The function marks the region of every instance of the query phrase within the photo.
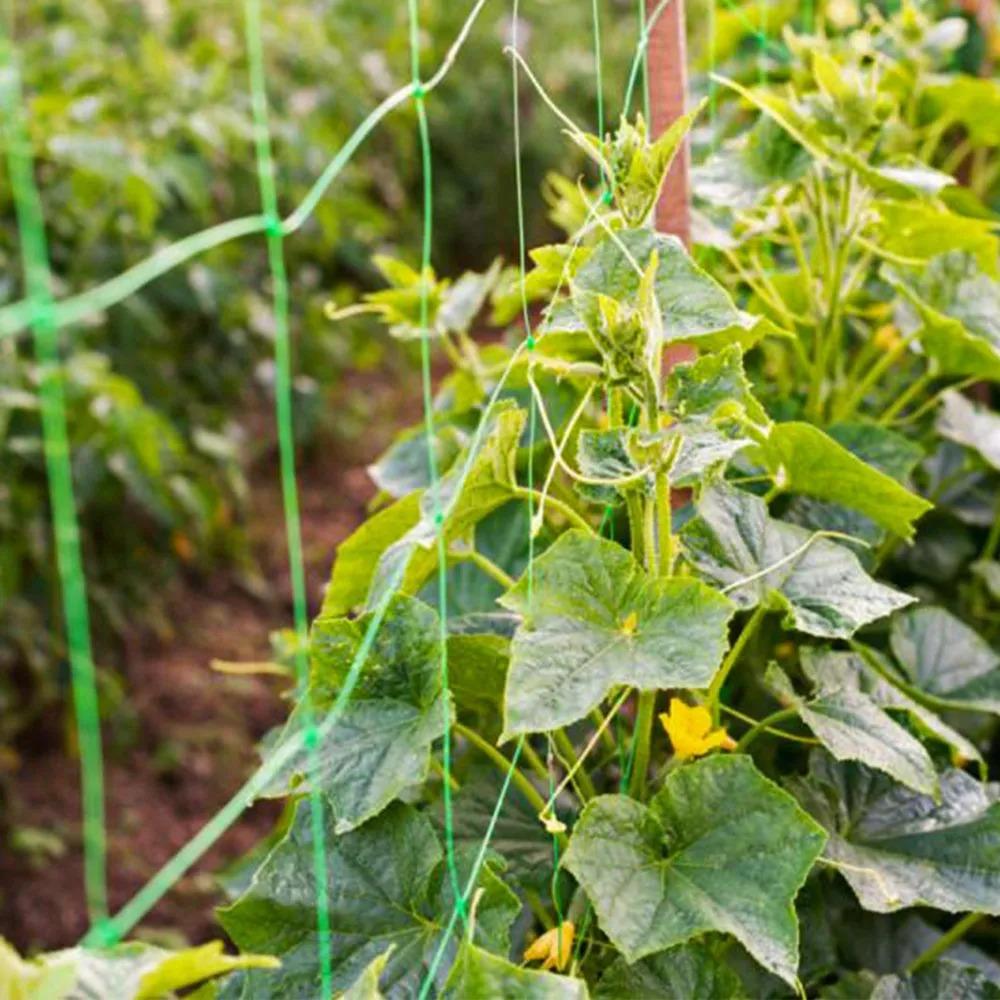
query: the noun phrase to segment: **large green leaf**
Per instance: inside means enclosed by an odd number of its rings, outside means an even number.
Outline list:
[[[957,1000],[1000,1000],[1000,986],[990,981],[978,968],[943,959],[922,967],[914,973],[884,976],[879,979],[870,995],[870,1000],[943,1000],[948,997]]]
[[[901,291],[904,297],[902,318],[905,322],[910,308],[918,315],[913,323],[925,352],[934,361],[934,370],[944,375],[974,375],[985,379],[1000,380],[1000,282],[983,271],[982,262],[965,252],[948,252],[934,257],[926,267],[916,270],[884,266],[883,274],[887,281]]]
[[[379,812],[406,789],[425,780],[430,763],[432,742],[442,736],[445,728],[445,704],[441,694],[441,650],[438,616],[431,608],[414,599],[400,596],[392,601],[377,632],[358,683],[337,722],[313,753],[305,747],[291,758],[271,786],[271,793],[283,794],[287,789],[306,790],[314,783],[328,795],[338,833],[347,832]],[[310,711],[319,720],[332,705],[357,654],[371,620],[367,615],[356,621],[318,617],[310,635],[311,684],[270,752],[275,752],[300,731]]]
[[[437,565],[437,514],[442,516],[441,530],[447,543],[468,539],[477,523],[511,499],[516,485],[514,462],[519,439],[525,422],[525,413],[510,401],[504,400],[497,404],[484,426],[480,447],[474,441],[467,450],[456,458],[449,472],[438,481],[437,490],[429,489],[420,495],[418,521],[401,537],[388,546],[377,561],[368,596],[369,607],[373,606],[386,591],[400,589],[405,593],[416,593]]]
[[[921,734],[939,741],[952,749],[954,757],[961,761],[975,761],[982,765],[983,759],[978,749],[968,739],[948,725],[936,714],[917,702],[875,670],[862,656],[854,652],[811,649],[801,649],[800,654],[804,671],[810,676],[822,678],[823,685],[843,689],[856,690],[882,709],[904,714],[910,724]]]
[[[424,489],[430,485],[430,477],[426,427],[422,424],[401,433],[384,453],[372,464],[368,466],[368,473],[379,488],[394,498],[402,498],[415,491]],[[434,433],[434,449],[436,468],[441,475],[447,471],[467,440],[467,436],[462,429],[452,423],[439,423]]]
[[[910,258],[930,259],[947,252],[960,251],[974,256],[981,270],[993,277],[998,277],[998,240],[989,221],[956,214],[930,201],[911,200],[897,201],[883,199],[877,203],[881,226],[879,245],[894,254]]]
[[[333,617],[346,614],[356,607],[363,604],[369,592],[375,567],[385,551],[416,526],[420,517],[420,493],[413,493],[401,499],[369,518],[348,538],[338,548],[330,582],[324,594],[322,614]]]
[[[469,850],[477,850],[488,830],[492,830],[489,845],[508,861],[510,876],[519,884],[547,896],[551,889],[553,873],[553,841],[539,821],[537,811],[514,783],[508,787],[501,810],[494,823],[493,816],[501,790],[502,778],[495,768],[477,765],[472,770],[459,772],[462,788],[453,799],[453,834],[458,845]]]
[[[760,456],[779,487],[784,491],[802,494],[838,503],[864,514],[886,529],[907,540],[914,534],[913,522],[933,507],[927,501],[908,490],[895,479],[859,458],[819,428],[799,421],[775,424],[760,449]]]
[[[910,610],[894,619],[890,636],[892,651],[916,686],[947,705],[965,709],[1000,713],[1000,656],[972,629],[943,608],[922,607]]]
[[[453,1000],[587,1000],[589,993],[583,980],[520,967],[499,956],[465,942],[460,948],[445,985],[444,996]]]
[[[735,342],[750,346],[764,334],[759,320],[735,307],[727,292],[692,260],[679,239],[646,229],[623,230],[602,240],[574,277],[572,284],[578,320],[581,326],[585,324],[596,295],[604,295],[624,302],[634,300],[638,294],[641,276],[637,269],[647,269],[654,251],[658,256],[654,293],[661,317],[664,342],[688,341],[712,348]]]
[[[349,988],[372,961],[393,946],[379,985],[388,998],[411,997],[417,993],[440,942],[454,899],[441,848],[428,820],[410,806],[396,803],[359,829],[337,836],[328,824],[325,836],[333,984],[336,990]],[[299,806],[290,831],[265,860],[249,889],[234,904],[219,911],[220,921],[232,939],[243,949],[264,949],[282,960],[280,974],[248,973],[244,996],[266,996],[278,1000],[319,996],[320,988],[312,830],[307,802]],[[521,905],[497,877],[495,861],[488,861],[480,872],[475,941],[504,954],[509,948],[509,927]],[[462,886],[471,870],[472,859],[461,852],[457,859]],[[448,965],[444,962],[435,982],[440,991]]]
[[[682,541],[689,559],[710,580],[723,588],[741,608],[751,608],[763,602],[776,609],[787,609],[786,625],[820,637],[848,637],[858,628],[911,603],[913,599],[871,579],[850,550],[827,539],[817,538],[801,527],[770,518],[764,500],[744,491],[720,484],[706,490],[697,503],[697,515],[683,528]]]
[[[595,909],[602,929],[630,963],[713,930],[734,935],[758,962],[788,982],[795,983],[798,960],[798,930],[792,901],[824,845],[824,833],[786,794],[760,774],[747,756],[714,756],[672,771],[648,807],[626,796],[599,796],[587,805],[574,830],[564,862],[585,889]]]
[[[910,439],[890,429],[873,423],[847,422],[834,424],[825,429],[827,434],[862,461],[905,485],[924,454],[923,449]],[[809,496],[800,495],[795,497],[783,515],[786,519],[814,530],[837,531],[861,539],[874,547],[886,537],[886,530],[866,516],[848,506]],[[867,562],[866,554],[861,552],[860,557],[863,563]]]
[[[815,694],[807,700],[795,694],[787,677],[773,664],[768,670],[768,682],[785,703],[795,707],[801,719],[834,757],[840,760],[857,760],[883,771],[909,787],[928,795],[937,796],[938,778],[933,762],[923,745],[850,681],[844,683],[835,674],[827,676],[822,669],[822,660],[804,656],[802,660],[803,671],[814,685]]]
[[[566,533],[535,563],[532,578],[524,577],[500,601],[524,617],[513,642],[505,696],[504,739],[520,733],[548,731],[582,718],[617,685],[630,685],[643,690],[708,687],[727,645],[727,625],[734,609],[730,601],[706,585],[693,579],[650,579],[625,548],[577,528]]]
[[[959,392],[947,392],[942,397],[942,406],[935,426],[942,436],[974,450],[995,469],[1000,469],[1000,416],[983,406],[976,404]]]
[[[602,975],[594,995],[601,1000],[635,1000],[654,997],[658,1000],[734,1000],[748,996],[738,975],[720,960],[711,946],[703,941],[695,941],[654,954],[631,965],[623,958],[616,959]]]
[[[771,423],[765,411],[753,394],[752,387],[744,372],[742,353],[738,345],[731,345],[720,351],[703,354],[692,362],[677,364],[669,373],[666,386],[666,408],[671,415],[680,420],[714,420],[742,412],[754,424],[765,427]]]
[[[809,779],[792,779],[790,783],[801,802],[830,832],[824,856],[838,868],[866,909],[884,913],[922,904],[953,912],[978,911],[1000,914],[1000,808],[995,789],[981,784],[961,770],[948,770],[940,776],[940,802],[901,786],[879,772],[855,763],[839,764],[822,751],[813,752]]]

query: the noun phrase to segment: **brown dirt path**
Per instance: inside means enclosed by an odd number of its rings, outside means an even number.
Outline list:
[[[121,906],[212,816],[257,765],[254,743],[285,716],[281,678],[223,675],[209,668],[213,657],[244,662],[269,659],[269,632],[291,624],[289,585],[276,457],[272,449],[251,471],[250,543],[267,584],[268,596],[255,596],[230,573],[179,580],[164,602],[172,635],[154,638],[140,627],[125,642],[125,701],[104,726],[110,900],[113,910]],[[8,783],[8,799],[0,805],[0,933],[24,952],[74,945],[88,928],[83,897],[77,762],[67,757],[63,719],[50,717],[31,734],[21,749],[21,765]],[[362,520],[373,489],[363,467],[390,438],[394,427],[415,418],[415,412],[400,413],[397,400],[418,397],[383,378],[365,379],[360,386],[374,420],[362,441],[320,445],[301,460],[299,483],[304,547],[312,610],[317,607],[337,544]],[[267,802],[250,809],[149,914],[138,930],[147,937],[195,943],[221,936],[212,909],[222,898],[213,874],[269,833],[281,807]],[[11,835],[22,847],[11,850]]]

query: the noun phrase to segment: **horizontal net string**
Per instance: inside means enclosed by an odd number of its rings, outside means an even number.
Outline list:
[[[190,259],[227,242],[247,236],[266,232],[270,223],[266,215],[252,215],[221,223],[184,238],[154,253],[135,266],[85,292],[56,301],[53,308],[53,322],[57,328],[65,327],[116,304],[157,278]],[[285,236],[293,234],[307,221],[330,186],[365,140],[386,116],[413,97],[415,85],[411,82],[389,95],[366,117],[333,158],[296,209],[281,222],[281,233]],[[449,72],[487,0],[478,0],[435,74],[421,85],[425,93],[435,89]],[[32,308],[30,299],[23,299],[0,309],[0,337],[10,336],[26,329],[30,325]]]

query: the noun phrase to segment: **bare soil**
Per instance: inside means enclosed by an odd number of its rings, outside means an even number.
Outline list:
[[[125,697],[104,726],[109,888],[111,911],[119,909],[221,807],[258,764],[255,743],[287,714],[281,677],[223,675],[210,667],[211,660],[265,661],[270,658],[269,633],[291,623],[290,592],[276,454],[270,449],[251,471],[251,505],[248,528],[251,547],[267,586],[262,594],[244,585],[234,571],[179,579],[164,601],[170,634],[156,637],[140,622],[123,641]],[[63,713],[42,721],[18,749],[20,760],[0,807],[0,933],[23,952],[71,946],[88,930],[83,889],[78,762],[67,753],[70,728]],[[363,467],[386,444],[395,427],[416,417],[396,410],[398,399],[417,400],[417,395],[376,376],[351,387],[363,393],[372,421],[362,441],[343,441],[315,448],[300,461],[299,489],[311,610],[317,608],[336,547],[361,521],[374,490]],[[148,938],[197,943],[221,936],[212,909],[223,899],[214,874],[265,837],[278,817],[281,804],[264,802],[249,809],[148,915],[136,932]]]

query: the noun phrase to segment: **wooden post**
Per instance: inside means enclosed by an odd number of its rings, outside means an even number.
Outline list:
[[[647,50],[652,128],[651,135],[658,135],[685,111],[687,86],[684,0],[671,0],[651,31]],[[686,246],[690,246],[689,171],[689,146],[686,138],[667,176],[656,211],[657,230],[678,236]],[[651,15],[657,4],[657,0],[646,0],[647,16]]]

